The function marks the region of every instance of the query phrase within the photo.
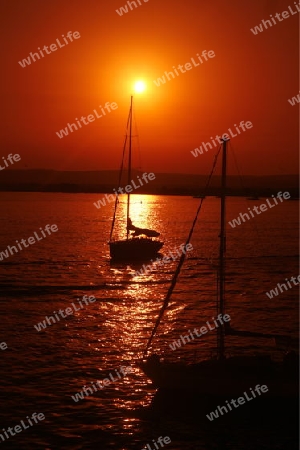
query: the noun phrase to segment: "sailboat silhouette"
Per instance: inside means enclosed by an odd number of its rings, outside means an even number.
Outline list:
[[[168,304],[186,254],[182,254],[181,258],[155,325],[146,347],[143,358],[139,366],[152,381],[155,387],[174,391],[183,391],[195,394],[218,396],[222,397],[237,396],[254,385],[267,385],[269,390],[266,396],[273,397],[294,398],[298,393],[298,366],[299,356],[292,352],[288,353],[282,361],[276,362],[271,359],[270,355],[240,356],[228,357],[226,353],[226,336],[230,335],[255,338],[263,338],[290,339],[285,336],[247,331],[234,330],[228,322],[217,328],[217,354],[215,358],[193,364],[161,362],[159,355],[152,353],[147,359],[146,357],[154,336]],[[220,202],[220,235],[217,292],[217,315],[222,317],[226,314],[225,291],[225,274],[226,228],[225,224],[226,210],[227,140],[223,139],[222,146],[222,174]],[[185,245],[189,243],[204,199],[202,199]]]
[[[119,202],[118,195],[116,196],[114,213],[111,230],[109,243],[111,259],[116,260],[124,260],[128,261],[133,260],[142,260],[149,259],[155,256],[162,247],[164,243],[156,239],[161,234],[156,231],[145,228],[140,228],[133,225],[130,216],[130,192],[128,189],[127,196],[126,227],[126,239],[118,240],[113,240],[113,233],[116,219],[117,207]],[[133,105],[133,96],[131,96],[131,100],[129,114],[127,124],[127,130],[123,150],[123,154],[119,178],[119,184],[120,186],[122,174],[128,134],[129,131],[128,165],[128,185],[133,182],[131,179],[132,153],[132,127]]]

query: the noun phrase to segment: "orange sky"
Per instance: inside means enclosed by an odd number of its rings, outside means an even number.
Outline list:
[[[16,0],[1,2],[2,33],[1,134],[1,157],[13,153],[19,153],[22,159],[14,168],[48,168],[69,170],[110,169],[119,168],[132,84],[139,79],[146,81],[149,89],[143,94],[135,96],[135,110],[141,148],[143,169],[149,172],[174,172],[207,174],[211,167],[215,149],[195,159],[191,153],[204,140],[226,131],[242,121],[251,121],[254,127],[231,140],[243,174],[279,174],[298,173],[298,137],[299,107],[288,104],[288,100],[299,93],[299,13],[256,35],[249,30],[264,20],[295,5],[292,0],[262,0],[258,2],[181,0],[150,0],[120,17],[115,10],[126,4],[125,0],[53,1],[49,2]],[[87,116],[107,102],[116,102],[119,108],[61,139],[55,133],[78,117]],[[217,56],[158,87],[152,81],[180,64],[184,65],[204,50],[213,50]],[[69,31],[78,31],[82,37],[23,68],[17,63],[45,45],[49,46]]]

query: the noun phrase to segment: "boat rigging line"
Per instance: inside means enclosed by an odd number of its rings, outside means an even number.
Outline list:
[[[179,273],[184,262],[186,257],[186,252],[183,252],[179,260],[179,262],[173,277],[161,309],[150,337],[147,343],[145,350],[143,354],[143,359],[145,359],[151,344],[164,313],[167,307],[168,307],[169,301],[175,287]],[[204,198],[201,198],[195,217],[184,247],[186,250],[186,246],[190,243],[194,230],[196,224],[203,204]],[[217,161],[221,151],[222,145],[221,144],[214,158],[213,166],[208,178],[206,185],[204,189],[204,195],[206,194],[209,186],[216,167]]]

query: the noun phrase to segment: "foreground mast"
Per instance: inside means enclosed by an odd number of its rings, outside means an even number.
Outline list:
[[[226,193],[227,171],[227,144],[228,140],[222,139],[223,143],[222,156],[222,170],[221,193],[221,202],[220,225],[220,237],[219,260],[218,287],[217,312],[223,316],[225,313],[225,264],[226,242],[226,227],[225,223],[226,213]],[[225,340],[224,327],[219,327],[217,331],[217,339],[218,359],[225,359]]]

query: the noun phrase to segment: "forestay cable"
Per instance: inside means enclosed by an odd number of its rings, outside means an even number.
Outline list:
[[[197,222],[199,214],[201,210],[204,198],[201,198],[201,200],[196,213],[192,226],[185,244],[184,251],[181,256],[176,270],[167,293],[165,299],[154,327],[145,349],[143,356],[145,358],[152,341],[155,334],[165,311],[168,306],[170,298],[173,292],[179,274],[182,266],[185,260],[186,254],[186,246],[189,244],[193,234],[195,226]],[[220,146],[219,150],[215,156],[213,166],[204,190],[204,196],[206,193],[208,188],[213,174],[216,166],[217,160],[221,150],[222,146]]]

